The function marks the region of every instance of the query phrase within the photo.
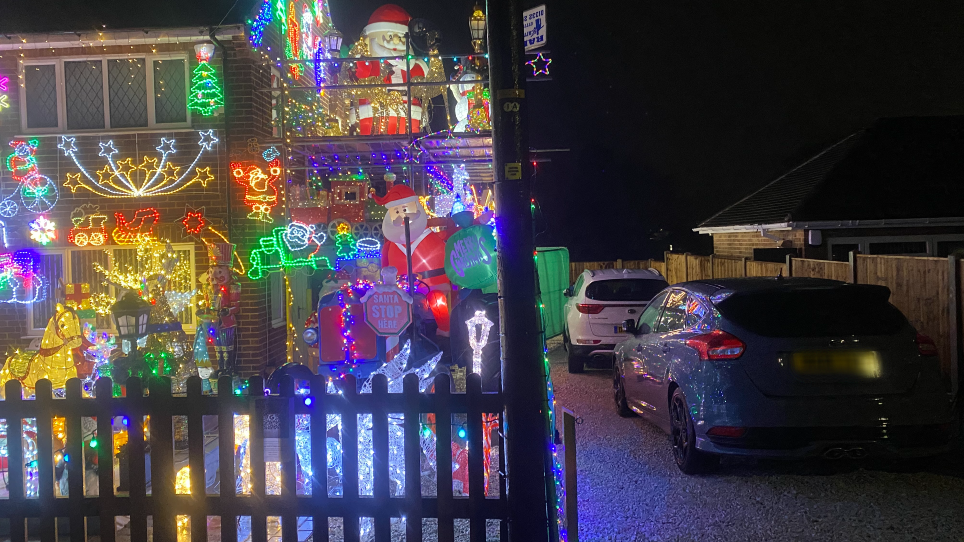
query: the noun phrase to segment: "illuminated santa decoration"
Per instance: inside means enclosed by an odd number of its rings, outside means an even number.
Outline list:
[[[402,7],[392,4],[386,4],[377,9],[372,15],[363,30],[360,42],[363,46],[356,56],[386,57],[400,57],[395,59],[379,61],[361,61],[355,63],[355,75],[359,80],[372,79],[400,85],[389,87],[389,95],[395,94],[395,99],[389,98],[388,103],[394,105],[390,111],[376,118],[371,98],[359,98],[357,113],[358,131],[360,135],[406,133],[405,119],[408,115],[409,98],[406,85],[410,77],[427,77],[430,67],[420,58],[405,59],[407,53],[406,38],[411,17]],[[411,98],[411,132],[419,132],[425,119],[421,99]]]

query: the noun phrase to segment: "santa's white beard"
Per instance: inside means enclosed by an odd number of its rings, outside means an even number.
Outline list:
[[[396,224],[387,214],[383,220],[383,227],[382,232],[385,238],[390,241],[404,245],[405,243],[405,236],[404,217],[398,218]],[[420,210],[414,217],[410,217],[410,235],[413,241],[427,229],[427,217],[425,213]]]

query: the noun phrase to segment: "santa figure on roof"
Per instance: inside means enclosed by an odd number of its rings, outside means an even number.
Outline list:
[[[382,267],[393,266],[402,274],[407,273],[408,265],[407,253],[410,245],[412,264],[412,270],[416,280],[430,289],[427,299],[428,304],[436,320],[439,334],[447,336],[449,332],[449,317],[448,296],[451,292],[451,284],[445,272],[445,237],[429,228],[428,217],[415,193],[408,185],[396,184],[391,187],[384,197],[373,197],[377,203],[386,207],[387,211],[383,221],[382,232],[385,238],[382,250]],[[410,244],[406,242],[405,218],[409,218],[409,236]]]
[[[392,4],[386,4],[377,9],[372,15],[363,30],[360,42],[367,46],[352,50],[358,56],[385,57],[399,57],[381,61],[360,61],[355,63],[355,75],[360,80],[376,78],[385,83],[399,85],[389,87],[389,103],[395,106],[386,112],[374,112],[371,98],[359,98],[357,112],[358,131],[361,135],[406,133],[405,119],[408,115],[409,98],[406,84],[410,77],[426,77],[430,67],[420,58],[416,57],[406,61],[406,35],[411,17],[402,7]],[[419,132],[425,119],[421,99],[411,97],[411,132]]]

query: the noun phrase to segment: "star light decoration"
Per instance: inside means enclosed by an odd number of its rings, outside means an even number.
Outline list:
[[[190,206],[185,206],[185,211],[183,216],[181,217],[180,222],[184,227],[187,234],[191,236],[199,235],[204,228],[210,223],[204,216],[205,212],[205,206],[198,209]]]
[[[549,67],[552,62],[552,58],[546,58],[543,52],[541,52],[533,59],[525,63],[533,69],[533,76],[546,75],[546,76],[550,75]]]
[[[161,138],[161,144],[154,148],[161,154],[160,160],[154,157],[143,157],[139,164],[135,164],[133,157],[115,161],[114,156],[119,153],[112,140],[98,143],[100,147],[99,156],[107,159],[107,164],[92,173],[80,161],[75,137],[61,136],[59,147],[74,163],[81,172],[67,173],[64,186],[76,192],[80,187],[100,196],[118,198],[133,198],[165,195],[180,191],[194,183],[206,187],[208,182],[214,180],[210,167],[195,167],[203,155],[211,150],[219,140],[214,134],[214,130],[198,131],[200,139],[198,143],[199,149],[191,164],[185,167],[174,165],[168,158],[176,152],[174,139]]]

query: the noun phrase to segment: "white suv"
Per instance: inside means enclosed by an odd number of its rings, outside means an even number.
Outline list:
[[[605,269],[584,271],[572,286],[565,291],[564,295],[569,298],[564,308],[565,328],[563,333],[564,345],[568,353],[568,369],[570,373],[582,372],[586,361],[591,360],[597,363],[611,360],[611,354],[616,344],[629,337],[624,328],[624,320],[637,318],[655,295],[669,285],[656,269]]]

